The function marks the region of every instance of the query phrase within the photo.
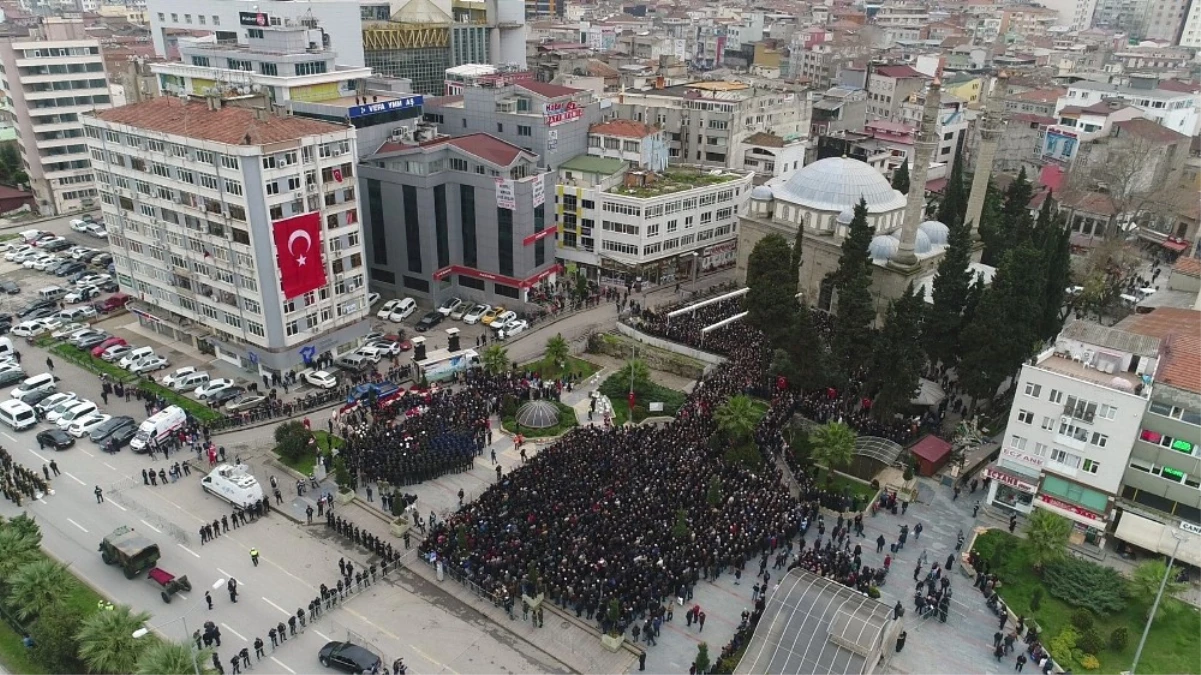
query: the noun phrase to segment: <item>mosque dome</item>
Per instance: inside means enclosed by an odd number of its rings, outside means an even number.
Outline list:
[[[886,261],[893,257],[899,248],[900,243],[898,238],[892,235],[877,235],[871,241],[869,245],[869,254],[872,259],[878,261]]]
[[[769,200],[773,199],[773,192],[771,188],[766,185],[759,185],[752,189],[751,196],[752,199],[763,200]]]
[[[933,247],[932,246],[931,240],[927,233],[919,229],[916,233],[914,245],[915,254],[921,255],[930,253]]]
[[[949,230],[948,226],[938,221],[932,220],[923,222],[919,226],[919,231],[925,233],[928,237],[931,244],[935,246],[946,246],[949,239]]]
[[[854,211],[853,207],[848,206],[841,211],[837,217],[837,223],[844,225],[850,225],[854,218]]]
[[[870,213],[879,213],[904,208],[906,201],[905,197],[893,189],[887,179],[878,171],[864,162],[844,157],[830,157],[803,167],[774,192],[776,197],[815,210],[840,212],[857,204],[862,197],[866,202]]]

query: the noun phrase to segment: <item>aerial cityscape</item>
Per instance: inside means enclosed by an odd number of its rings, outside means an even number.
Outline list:
[[[1201,673],[1201,0],[0,0],[0,386],[0,674],[202,675],[590,673],[799,674]]]

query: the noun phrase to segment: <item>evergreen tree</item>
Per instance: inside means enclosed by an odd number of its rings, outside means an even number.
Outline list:
[[[911,284],[904,294],[889,306],[883,326],[875,345],[869,382],[869,391],[875,391],[872,411],[879,419],[890,420],[897,413],[907,409],[918,387],[924,360],[923,354],[916,348],[921,334],[924,309],[924,300]]]
[[[1052,197],[1048,195],[1036,221],[1034,236],[1036,248],[1044,255],[1046,276],[1042,300],[1043,310],[1038,333],[1040,339],[1049,340],[1055,337],[1062,328],[1067,315],[1064,309],[1066,290],[1071,278],[1070,233],[1062,216],[1057,213]]]
[[[968,225],[963,223],[949,225],[948,247],[938,266],[932,293],[933,305],[924,324],[924,346],[931,362],[952,366],[956,363],[960,355],[960,339],[963,326],[963,313],[972,279],[969,267],[973,244]]]
[[[785,374],[794,388],[802,390],[812,390],[829,384],[826,366],[829,357],[827,348],[814,326],[812,312],[806,304],[802,303],[791,319],[786,343],[784,347],[789,366]]]
[[[963,329],[973,322],[977,313],[982,298],[986,287],[982,274],[977,273],[973,277],[967,295],[960,324],[961,336]]]
[[[962,224],[966,214],[968,195],[964,182],[963,171],[963,163],[960,152],[957,147],[951,173],[946,187],[944,197],[939,206],[937,213],[937,220],[952,228]]]
[[[744,297],[744,306],[748,314],[747,320],[766,335],[772,345],[780,345],[788,328],[787,322],[780,319],[781,314],[789,312],[795,305],[797,277],[792,268],[792,249],[784,238],[777,234],[768,234],[756,244],[748,259],[747,280],[748,292]]]
[[[997,211],[984,220],[992,219],[985,240],[984,262],[997,267],[1008,252],[1020,244],[1028,241],[1034,224],[1029,213],[1029,203],[1033,196],[1033,188],[1029,182],[1024,167],[1005,192]]]
[[[904,194],[907,194],[910,188],[910,176],[907,162],[904,162],[894,170],[891,182],[892,187]]]
[[[799,223],[792,247],[791,254],[791,265],[793,278],[795,282],[794,287],[799,283],[799,274],[803,259],[803,239],[804,225]]]
[[[872,237],[872,231],[867,222],[867,203],[862,199],[854,210],[854,216],[847,235],[843,242],[839,267],[835,274],[837,292],[837,313],[834,323],[834,356],[844,378],[850,378],[865,364],[871,355],[874,335],[872,327],[876,314],[870,290],[872,267],[867,251]]]
[[[988,184],[980,222],[977,229],[983,246],[981,262],[994,267],[999,263],[1000,255],[1005,249],[1005,243],[1000,241],[1001,235],[1001,204],[1002,196],[990,179]]]

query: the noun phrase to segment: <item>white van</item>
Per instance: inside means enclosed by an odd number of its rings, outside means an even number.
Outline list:
[[[35,240],[43,234],[41,230],[34,229],[19,232],[18,235],[22,241],[29,243]]]
[[[256,477],[250,473],[246,465],[236,465],[222,464],[207,475],[202,481],[202,489],[206,492],[224,500],[236,506],[247,506],[264,498],[263,490]]]
[[[37,425],[37,415],[32,407],[18,400],[7,400],[0,403],[0,421],[15,431],[20,431]]]
[[[59,286],[50,286],[40,289],[37,293],[39,300],[53,301],[56,302],[64,297],[68,294],[68,290]]]
[[[185,374],[174,378],[170,384],[170,388],[176,391],[190,391],[205,385],[210,381],[211,377],[209,373],[201,371]]]
[[[20,385],[12,390],[11,397],[15,399],[20,399],[30,393],[37,391],[54,391],[57,387],[57,382],[59,378],[50,373],[42,373],[25,379]]]
[[[59,428],[65,430],[75,421],[91,415],[99,411],[98,406],[93,402],[85,401],[71,407],[61,414],[56,423]]]
[[[148,452],[151,440],[161,442],[171,433],[183,426],[186,421],[186,413],[179,406],[169,406],[155,414],[141,424],[135,436],[130,442],[130,446],[133,451],[139,453]]]
[[[14,352],[14,347],[10,338],[6,337],[0,337],[0,358],[11,357]]]
[[[154,355],[153,347],[147,346],[132,349],[119,363],[120,367],[128,369],[144,358]]]

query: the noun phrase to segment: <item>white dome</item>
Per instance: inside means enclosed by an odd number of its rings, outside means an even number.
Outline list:
[[[929,238],[931,244],[937,246],[946,246],[949,238],[949,227],[938,221],[931,220],[923,222],[919,226],[919,231],[925,233]]]
[[[854,220],[854,208],[848,206],[840,212],[836,219],[839,224],[848,225]]]
[[[751,199],[765,200],[769,200],[773,199],[773,192],[771,188],[765,185],[760,185],[753,188],[751,195]]]
[[[864,162],[844,157],[830,157],[803,167],[775,191],[776,197],[812,209],[837,212],[857,204],[861,198],[866,201],[869,213],[882,213],[904,208],[906,201],[903,195],[893,189],[886,178],[878,171]]]
[[[871,241],[869,245],[869,255],[873,260],[882,261],[886,261],[893,257],[899,248],[899,239],[891,235],[877,235]]]
[[[919,229],[916,233],[914,247],[916,254],[920,255],[930,253],[932,249],[932,245],[930,237],[923,231]]]

